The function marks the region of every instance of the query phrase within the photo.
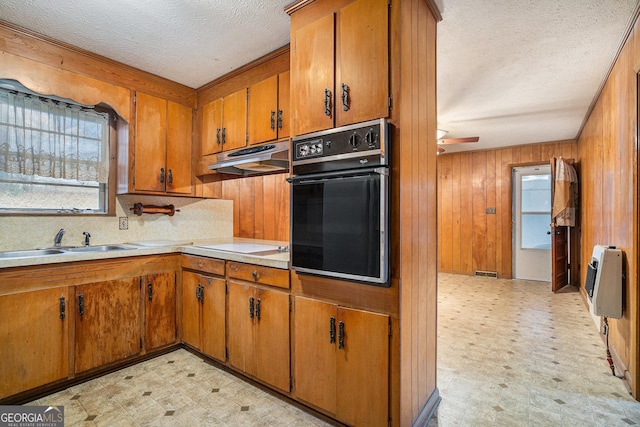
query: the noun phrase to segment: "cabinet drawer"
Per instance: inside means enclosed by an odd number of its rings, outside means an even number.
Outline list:
[[[182,255],[182,268],[185,269],[195,270],[212,274],[222,276],[224,276],[225,272],[225,262],[222,260],[196,256],[186,255]]]
[[[228,270],[229,278],[234,278],[251,282],[274,286],[289,289],[289,271],[281,269],[267,267],[233,262],[228,262]]]

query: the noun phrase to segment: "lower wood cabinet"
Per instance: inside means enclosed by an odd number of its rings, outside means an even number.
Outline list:
[[[225,362],[225,298],[226,288],[224,279],[189,271],[183,271],[183,311],[182,322],[184,343],[196,349],[209,356]]]
[[[263,288],[239,281],[228,280],[228,359],[230,365],[274,387],[288,392],[290,388],[290,344],[289,321],[289,296],[288,292]]]
[[[145,350],[150,350],[172,344],[176,342],[177,338],[176,299],[176,273],[172,271],[163,273],[152,274],[142,277],[141,281],[143,288],[145,303]]]
[[[81,372],[108,364],[140,353],[142,346],[141,333],[142,319],[140,307],[140,277],[133,277],[124,279],[112,280],[75,286],[75,302],[76,306],[75,327],[75,372]]]
[[[48,383],[65,378],[69,375],[69,359],[68,355],[69,337],[69,325],[67,309],[69,301],[68,287],[64,287],[4,295],[0,297],[0,311],[2,318],[0,325],[0,399]]]
[[[348,308],[318,300],[304,297],[295,297],[294,302],[294,393],[297,398],[327,412],[337,419],[350,425],[375,426],[388,426],[389,419],[389,316],[381,314]]]

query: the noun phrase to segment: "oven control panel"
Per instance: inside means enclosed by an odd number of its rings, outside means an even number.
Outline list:
[[[370,156],[376,153],[384,154],[385,149],[384,145],[386,138],[386,122],[384,118],[364,123],[323,131],[293,139],[294,152],[293,161],[311,160],[315,158],[322,159],[334,156],[347,155],[354,156]]]

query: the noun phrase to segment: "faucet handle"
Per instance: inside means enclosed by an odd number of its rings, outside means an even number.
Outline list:
[[[85,246],[89,246],[90,244],[90,237],[91,237],[90,233],[85,231],[85,232],[81,233],[85,236],[84,244]]]

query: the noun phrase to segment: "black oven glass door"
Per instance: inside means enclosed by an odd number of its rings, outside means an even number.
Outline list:
[[[388,249],[387,222],[388,172],[386,168],[379,168],[371,170],[335,173],[298,178],[293,180],[292,197],[292,235],[291,240],[292,268],[297,271],[364,282],[386,286],[388,281]]]

